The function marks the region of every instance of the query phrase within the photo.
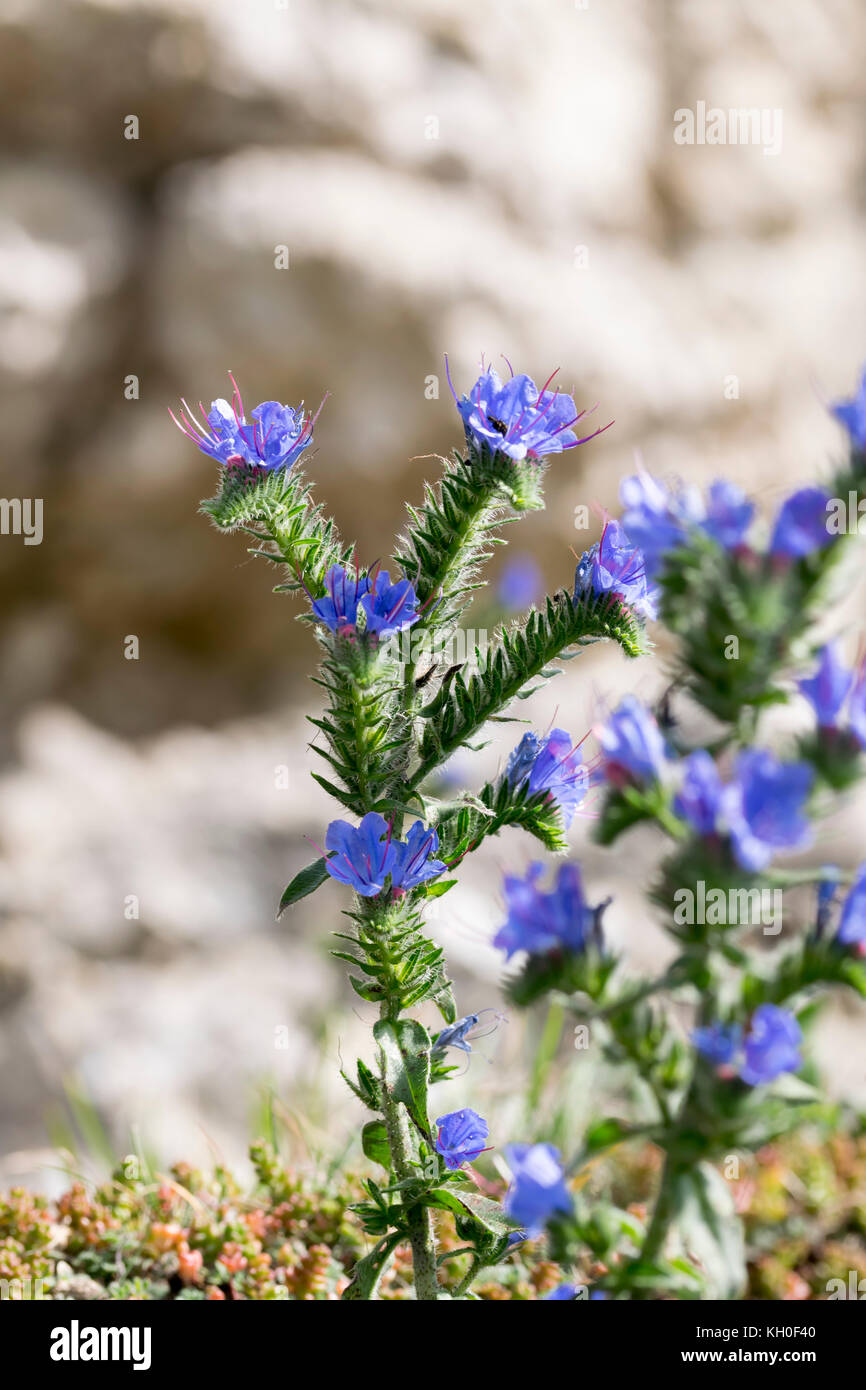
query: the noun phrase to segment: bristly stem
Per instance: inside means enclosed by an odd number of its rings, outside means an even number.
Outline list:
[[[429,1210],[418,1204],[407,1203],[405,1193],[403,1199],[412,1252],[416,1296],[419,1301],[437,1301],[440,1290],[437,1271],[436,1249]],[[388,1086],[382,1081],[382,1105],[395,1177],[402,1183],[413,1176],[410,1158],[412,1142],[406,1110],[392,1095]],[[388,1017],[387,1011],[383,1006],[382,1017]]]

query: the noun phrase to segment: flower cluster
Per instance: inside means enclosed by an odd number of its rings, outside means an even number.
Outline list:
[[[723,785],[713,758],[703,750],[697,750],[684,761],[681,789],[675,801],[675,810],[699,835],[707,836],[722,832],[729,837],[734,857],[741,868],[754,873],[766,868],[777,851],[802,848],[810,842],[812,828],[803,810],[813,783],[813,770],[805,763],[784,763],[767,749],[747,748],[738,755],[731,781]]]
[[[328,826],[325,845],[329,856],[326,860],[326,871],[334,878],[351,887],[363,897],[372,897],[382,892],[389,878],[392,892],[403,893],[442,873],[448,867],[434,857],[440,843],[436,831],[425,827],[421,821],[416,821],[409,830],[406,841],[393,839],[391,827],[379,813],[371,812],[362,818],[359,826],[355,827],[344,821],[336,820]]]
[[[524,787],[531,797],[545,792],[559,809],[565,826],[571,825],[577,808],[585,797],[592,780],[589,771],[582,761],[579,745],[573,744],[570,734],[559,728],[555,728],[542,739],[531,731],[526,733],[512,753],[506,766],[505,777],[511,787]]]
[[[581,439],[572,429],[587,412],[577,412],[573,398],[557,389],[550,389],[555,372],[539,390],[529,375],[512,373],[510,379],[504,383],[494,368],[483,370],[469,394],[459,399],[451,388],[470,445],[494,454],[502,454],[517,462],[525,460],[536,461],[544,456],[587,442],[610,426],[604,426]]]
[[[659,571],[664,554],[675,549],[686,541],[691,530],[700,529],[724,548],[734,550],[744,545],[754,514],[754,507],[739,487],[724,480],[713,482],[704,500],[697,489],[682,487],[669,488],[646,472],[624,478],[620,487],[620,499],[624,508],[622,522],[629,539],[644,554],[646,573],[653,579]]]
[[[538,882],[544,872],[543,864],[533,863],[524,877],[508,876],[503,880],[508,918],[494,938],[494,946],[505,951],[507,960],[520,950],[539,956],[555,951],[582,952],[592,940],[600,944],[600,910],[590,908],[585,900],[579,866],[569,862],[560,866],[553,889],[544,893]]]
[[[314,424],[319,415],[306,416],[302,407],[294,409],[274,401],[263,402],[256,407],[247,421],[238,387],[231,376],[234,391],[232,404],[221,398],[214,401],[208,413],[200,405],[201,423],[184,400],[179,418],[169,411],[176,425],[207,455],[227,467],[243,466],[268,472],[280,469],[289,470],[312,441]]]
[[[314,615],[332,631],[341,636],[354,636],[357,632],[359,609],[364,614],[364,630],[383,640],[418,621],[417,598],[414,588],[407,579],[392,583],[388,571],[380,570],[372,575],[352,574],[340,565],[334,565],[328,570],[325,581],[326,595],[311,602]]]
[[[756,1009],[745,1034],[738,1024],[714,1023],[698,1029],[692,1035],[695,1046],[723,1075],[736,1076],[750,1086],[768,1083],[783,1073],[797,1071],[802,1064],[800,1051],[802,1032],[794,1014],[773,1004],[765,1004]]]

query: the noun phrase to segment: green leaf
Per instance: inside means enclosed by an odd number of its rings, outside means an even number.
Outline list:
[[[456,879],[441,879],[428,881],[425,886],[425,896],[431,898],[437,898],[442,896],[447,892],[459,881]]]
[[[279,917],[286,908],[291,905],[314,892],[329,877],[326,866],[326,857],[320,857],[297,874],[285,889],[280,901],[277,916]]]
[[[362,1149],[366,1157],[390,1171],[391,1165],[391,1156],[386,1127],[382,1120],[373,1120],[364,1125],[362,1131]]]
[[[508,1217],[500,1203],[495,1202],[475,1191],[447,1187],[434,1190],[425,1196],[424,1204],[444,1210],[448,1210],[463,1218],[470,1217],[489,1232],[499,1237],[507,1235],[518,1227],[518,1223],[513,1221]]]
[[[736,1210],[729,1184],[711,1164],[701,1163],[693,1168],[682,1170],[675,1176],[672,1189],[674,1219],[689,1257],[700,1266],[708,1298],[726,1300],[740,1298],[746,1279],[745,1254],[742,1225]]]
[[[380,1020],[373,1026],[374,1037],[381,1049],[383,1057],[383,1078],[397,1101],[404,1104],[412,1117],[425,1133],[429,1127],[427,1112],[427,1087],[429,1075],[431,1042],[427,1031],[418,1023],[412,1020]]]
[[[353,1270],[352,1279],[340,1298],[345,1301],[360,1300],[372,1300],[375,1296],[379,1281],[392,1252],[404,1237],[404,1232],[394,1232],[389,1235],[375,1247],[372,1252],[357,1262]]]

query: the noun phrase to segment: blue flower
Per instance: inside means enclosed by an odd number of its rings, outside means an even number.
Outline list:
[[[387,570],[377,574],[372,588],[361,599],[361,606],[365,614],[367,631],[375,632],[382,640],[417,622],[420,616],[417,610],[417,598],[413,585],[407,580],[401,580],[392,584]]]
[[[571,429],[586,412],[577,412],[573,398],[557,390],[549,389],[552,376],[539,391],[527,375],[513,375],[504,385],[494,368],[482,372],[469,394],[459,400],[452,390],[470,445],[506,455],[515,461],[534,460],[585,442],[601,433],[601,428],[581,440]]]
[[[684,771],[679,793],[675,799],[674,809],[699,835],[711,835],[715,830],[723,796],[723,787],[715,762],[709,753],[701,748],[691,753],[684,761]]]
[[[493,1009],[486,1009],[463,1017],[439,1032],[432,1044],[432,1052],[443,1052],[450,1046],[469,1055],[472,1051],[472,1043],[476,1038],[485,1036],[496,1029],[505,1016]],[[492,1013],[495,1017],[490,1024],[480,1024],[480,1017],[486,1013]]]
[[[613,784],[619,786],[629,783],[641,784],[661,780],[668,765],[666,743],[656,721],[647,708],[632,694],[624,697],[617,708],[596,732],[602,752],[605,776]]]
[[[410,828],[405,842],[399,841],[391,842],[394,855],[391,870],[392,888],[403,891],[407,891],[440,874],[447,868],[446,864],[432,857],[439,848],[439,837],[435,830],[426,828],[419,819]]]
[[[545,1295],[543,1301],[573,1301],[577,1298],[578,1286],[571,1283],[563,1283],[549,1293]]]
[[[558,1211],[569,1212],[572,1208],[572,1200],[566,1183],[558,1149],[548,1143],[533,1144],[515,1144],[506,1147],[505,1154],[512,1176],[503,1204],[507,1214],[524,1228],[529,1238],[539,1235],[550,1218]]]
[[[405,843],[392,838],[391,828],[380,814],[371,812],[364,816],[357,828],[342,820],[333,821],[328,827],[325,844],[329,856],[326,860],[326,872],[367,898],[381,892],[390,874],[392,890],[405,891],[442,872],[447,866],[429,856],[438,848],[438,837],[435,831],[427,830],[419,820],[411,828]]]
[[[718,480],[711,485],[707,497],[706,515],[701,524],[702,529],[725,549],[733,550],[744,544],[754,513],[754,505],[737,485],[724,480]]]
[[[369,579],[365,576],[353,575],[336,563],[329,568],[325,581],[327,595],[312,602],[313,613],[332,631],[342,634],[353,633],[356,629],[357,610],[360,599],[369,591]]]
[[[716,1066],[727,1066],[732,1063],[739,1049],[743,1030],[737,1025],[717,1022],[695,1029],[692,1034],[692,1041],[699,1052]]]
[[[530,797],[546,791],[560,809],[565,827],[570,826],[577,808],[585,797],[590,785],[590,776],[582,761],[580,750],[573,745],[570,734],[556,727],[541,740],[533,732],[527,732],[512,753],[506,768],[505,777],[511,787],[525,784]]]
[[[862,451],[866,448],[866,370],[864,370],[857,393],[851,400],[838,402],[831,406],[831,413],[846,429],[855,448]]]
[[[676,549],[687,540],[689,529],[700,528],[726,549],[734,549],[744,544],[754,513],[754,506],[738,486],[724,480],[717,480],[710,487],[705,502],[695,487],[671,489],[645,472],[622,479],[620,497],[623,507],[622,523],[631,541],[641,549],[645,558],[646,573],[651,580],[657,575],[664,555]]]
[[[184,400],[179,420],[170,410],[171,416],[180,429],[206,454],[226,466],[242,466],[268,471],[290,468],[312,441],[314,424],[318,416],[306,417],[303,408],[294,409],[274,401],[263,402],[254,409],[248,422],[245,417],[243,403],[237,386],[230,374],[234,390],[232,404],[221,398],[214,401],[207,415],[200,406],[203,423],[199,422]]]
[[[715,1065],[726,1069],[729,1075],[737,1074],[746,1083],[753,1086],[768,1083],[784,1072],[797,1070],[803,1062],[799,1050],[802,1039],[802,1032],[793,1013],[772,1004],[764,1004],[755,1010],[745,1035],[739,1025],[716,1022],[695,1030],[692,1039],[699,1052]]]
[[[617,521],[609,521],[605,526],[600,540],[583,554],[576,568],[573,601],[576,608],[589,594],[596,596],[608,595],[619,600],[641,617],[652,620],[656,615],[655,599],[657,591],[648,583],[645,559],[642,551],[630,542],[623,527]]]
[[[797,1071],[803,1062],[799,1050],[802,1040],[802,1032],[796,1019],[791,1012],[772,1004],[763,1004],[755,1012],[744,1040],[745,1060],[740,1064],[739,1073],[742,1080],[752,1086],[770,1082],[783,1072]]]
[[[836,642],[828,642],[820,651],[818,668],[815,674],[798,682],[798,687],[811,704],[816,714],[818,725],[822,728],[835,728],[841,710],[852,684],[853,674],[842,663]]]
[[[860,865],[853,883],[843,903],[836,940],[841,945],[854,947],[862,954],[866,954],[866,863]]]
[[[485,1150],[485,1144],[489,1131],[486,1121],[473,1110],[467,1108],[439,1117],[435,1122],[437,1128],[436,1149],[450,1170],[457,1170],[466,1162],[471,1162]]]
[[[813,782],[813,770],[806,763],[782,763],[766,749],[746,749],[737,758],[734,779],[723,791],[722,807],[735,858],[741,867],[752,872],[764,869],[770,862],[776,850],[801,848],[810,841],[811,828],[803,810]]]
[[[801,558],[827,546],[833,538],[827,527],[827,494],[819,488],[807,487],[796,492],[785,500],[778,513],[771,538],[770,553],[776,557]]]
[[[520,949],[536,955],[562,949],[576,953],[585,949],[594,924],[594,913],[587,905],[583,894],[579,866],[568,863],[560,866],[553,891],[545,893],[537,885],[545,869],[541,863],[533,863],[524,879],[513,876],[505,877],[504,888],[508,918],[494,938],[494,946],[505,951],[508,959]]]
[[[499,582],[497,591],[499,600],[503,607],[511,612],[522,611],[534,603],[543,589],[541,572],[535,560],[528,554],[512,556],[505,564]]]

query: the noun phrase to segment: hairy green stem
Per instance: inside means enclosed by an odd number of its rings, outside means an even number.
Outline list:
[[[406,1210],[406,1220],[412,1252],[416,1298],[421,1301],[436,1301],[440,1288],[437,1273],[436,1252],[429,1209],[416,1204],[407,1203],[405,1194],[402,1199]],[[411,1140],[407,1112],[394,1098],[387,1085],[382,1083],[383,1110],[395,1176],[401,1182],[413,1177],[410,1160]]]

